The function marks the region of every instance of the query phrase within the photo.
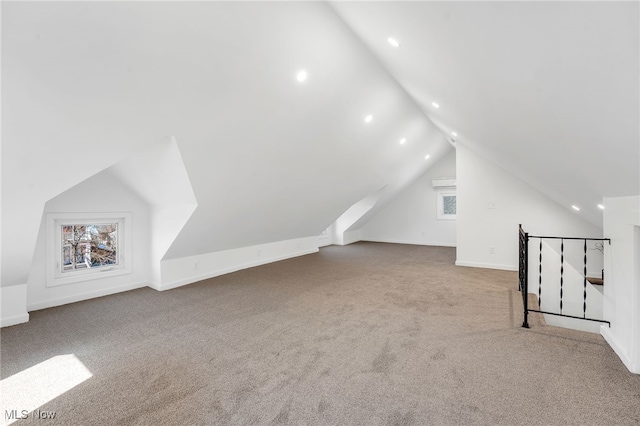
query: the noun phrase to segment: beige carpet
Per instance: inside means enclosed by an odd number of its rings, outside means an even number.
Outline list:
[[[165,425],[194,424],[342,424],[372,425],[549,424],[638,425],[640,421],[640,376],[631,375],[600,336],[545,326],[536,313],[531,316],[532,329],[522,329],[521,299],[517,290],[517,273],[453,266],[456,249],[361,242],[350,246],[322,248],[320,253],[254,268],[165,292],[143,289],[31,313],[31,322],[1,330],[2,379],[57,355],[74,354],[94,376],[41,407],[57,413],[56,418],[40,424],[142,424]]]

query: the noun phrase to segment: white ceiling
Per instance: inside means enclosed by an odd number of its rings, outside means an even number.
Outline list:
[[[439,131],[325,2],[6,2],[2,4],[2,245],[12,249],[3,251],[2,285],[25,283],[45,202],[89,177],[140,152],[155,153],[166,139],[174,135],[198,205],[167,253],[168,259],[320,234],[350,206],[383,187],[396,190],[418,176],[452,149]],[[308,80],[301,84],[295,77],[301,68],[308,70]],[[375,117],[369,125],[362,120],[369,113]]]
[[[2,285],[24,283],[29,269],[45,202],[85,179],[138,152],[157,149],[157,141],[174,135],[199,205],[169,251],[169,258],[203,253],[318,234],[357,201],[385,186],[387,200],[451,149],[435,125],[447,132],[455,129],[461,142],[518,175],[564,205],[579,204],[582,216],[601,226],[597,204],[603,196],[639,193],[638,102],[638,3],[387,2],[332,3],[310,2],[2,2],[2,246]],[[301,67],[309,71],[309,80],[301,85],[294,78]],[[393,50],[385,40],[392,35],[403,45]],[[372,125],[362,123],[365,114],[374,114]],[[435,99],[442,107],[436,111],[430,105]]]
[[[569,209],[572,203],[583,208],[579,214],[598,226],[602,226],[601,213],[597,207],[603,196],[630,195],[640,193],[639,22],[639,2],[332,2],[332,6],[434,123],[446,132],[456,131],[458,140],[531,184]],[[386,41],[391,35],[402,44],[395,49]],[[438,110],[431,105],[434,100],[441,106]]]

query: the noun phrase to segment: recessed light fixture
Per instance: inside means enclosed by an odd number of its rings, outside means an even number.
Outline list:
[[[574,205],[570,206],[576,211],[580,211],[580,208]]]
[[[297,73],[296,77],[297,81],[302,82],[306,80],[308,76],[308,75],[306,70],[301,70]]]
[[[364,119],[365,123],[370,123],[372,121],[373,117],[370,113],[369,115],[367,115]]]
[[[440,105],[438,103],[434,102],[432,102],[432,106],[437,109],[439,109]]]
[[[604,208],[605,208],[603,204],[599,204],[597,205],[599,209],[604,210]]]
[[[454,131],[452,131],[451,134],[452,136],[456,137],[459,135]]]
[[[395,38],[389,37],[387,40],[389,44],[396,48],[400,47],[400,44]]]
[[[430,155],[426,155],[425,157],[425,161],[426,160],[430,158]]]
[[[399,142],[401,145],[406,143],[406,138],[402,138]]]

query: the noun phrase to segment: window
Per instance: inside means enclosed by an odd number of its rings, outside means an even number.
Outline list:
[[[455,220],[457,213],[457,195],[455,189],[447,189],[445,190],[441,190],[437,192],[437,219],[444,220]]]
[[[47,215],[47,238],[48,242],[47,253],[47,286],[54,286],[131,273],[131,231],[130,227],[131,219],[131,213],[56,213]]]
[[[117,266],[119,262],[118,251],[118,222],[112,223],[103,223],[63,224],[59,225],[61,228],[62,237],[61,244],[62,252],[61,273],[71,272],[83,269],[101,267],[106,265]]]

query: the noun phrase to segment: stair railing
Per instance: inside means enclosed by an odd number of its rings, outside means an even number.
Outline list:
[[[522,327],[529,328],[528,319],[528,313],[533,312],[582,320],[599,322],[608,324],[610,327],[610,322],[602,319],[587,318],[586,314],[587,308],[587,241],[605,241],[611,244],[610,238],[589,238],[567,237],[539,236],[531,235],[525,232],[521,224],[519,226],[519,289],[522,293],[524,318]],[[541,307],[542,293],[542,254],[543,240],[550,239],[561,240],[560,253],[560,312],[554,312],[544,311],[540,309],[531,309],[528,307],[529,279],[529,240],[533,238],[539,239],[539,271],[538,294],[539,307]],[[579,240],[584,241],[583,302],[583,316],[578,316],[563,314],[564,280],[564,240]]]

